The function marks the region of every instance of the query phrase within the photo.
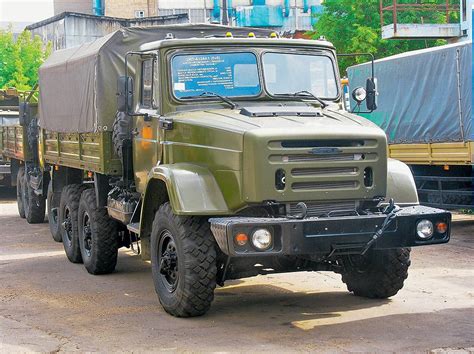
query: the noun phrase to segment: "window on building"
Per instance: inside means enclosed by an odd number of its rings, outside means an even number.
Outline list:
[[[145,16],[145,11],[143,10],[135,10],[135,18],[144,18]]]

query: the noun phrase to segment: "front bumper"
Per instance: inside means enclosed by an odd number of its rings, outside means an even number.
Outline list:
[[[221,250],[226,254],[233,257],[248,256],[303,255],[354,254],[361,253],[367,243],[381,226],[386,216],[380,213],[368,215],[298,219],[280,218],[229,217],[209,219],[212,232]],[[404,207],[397,212],[397,216],[384,233],[382,237],[377,240],[373,247],[375,249],[386,249],[438,244],[448,242],[450,237],[451,219],[451,213],[443,210],[422,206]],[[234,241],[234,237],[240,233],[244,233],[250,237],[253,231],[258,228],[266,228],[272,232],[273,238],[272,246],[268,250],[260,251],[255,248],[250,241],[244,246],[237,245]],[[427,219],[433,222],[444,222],[448,224],[448,230],[444,234],[434,233],[433,237],[427,240],[420,239],[416,234],[416,224],[422,219]]]

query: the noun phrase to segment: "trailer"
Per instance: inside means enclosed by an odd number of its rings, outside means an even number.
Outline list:
[[[378,80],[378,109],[372,113],[360,113],[385,130],[388,140],[390,157],[404,162],[409,165],[414,175],[421,204],[452,209],[472,208],[474,204],[474,132],[472,105],[472,41],[469,41],[400,54],[375,61],[375,74]],[[348,76],[351,89],[364,84],[365,76],[371,68],[370,62],[347,68]],[[352,106],[357,114],[358,109],[352,99]]]

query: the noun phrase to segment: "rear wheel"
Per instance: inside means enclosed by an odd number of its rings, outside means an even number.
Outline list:
[[[58,213],[61,196],[61,193],[53,192],[52,187],[52,181],[49,182],[47,197],[47,208],[48,220],[50,231],[54,241],[58,242],[62,242],[62,235],[60,229],[59,222],[59,217]]]
[[[397,249],[381,250],[372,251],[366,256],[347,256],[344,263],[345,270],[342,275],[342,281],[346,284],[349,291],[354,293],[354,295],[371,298],[387,298],[395,295],[404,286],[404,281],[408,275],[408,269],[410,265],[410,248],[401,248]]]
[[[23,165],[21,168],[20,166],[17,174],[16,187],[17,203],[19,216],[22,218],[25,218],[25,211],[24,207],[23,198],[24,177],[25,173]]]
[[[203,315],[208,311],[213,300],[217,274],[215,242],[211,233],[208,221],[204,218],[192,217],[185,217],[174,215],[168,202],[158,209],[153,223],[151,239],[152,265],[152,271],[155,288],[163,308],[173,316],[182,317],[191,317]]]
[[[43,223],[45,219],[45,212],[46,206],[45,199],[41,195],[37,195],[34,190],[30,185],[28,175],[28,174],[25,170],[23,181],[22,190],[23,202],[25,213],[25,217],[28,223],[33,224],[39,223]]]
[[[62,191],[59,206],[59,216],[58,214],[59,229],[67,258],[73,263],[81,263],[82,259],[79,245],[78,230],[78,213],[79,201],[82,193],[86,188],[86,186],[81,184],[72,184],[65,187]]]
[[[79,240],[81,253],[84,265],[87,271],[92,274],[102,274],[111,273],[115,268],[117,261],[119,244],[117,226],[116,222],[109,217],[106,208],[102,207],[97,207],[95,190],[90,189],[83,192],[80,200],[78,217],[79,227]]]

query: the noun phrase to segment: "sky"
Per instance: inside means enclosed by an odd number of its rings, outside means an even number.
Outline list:
[[[0,0],[0,22],[36,22],[47,18],[53,16],[53,0]]]

